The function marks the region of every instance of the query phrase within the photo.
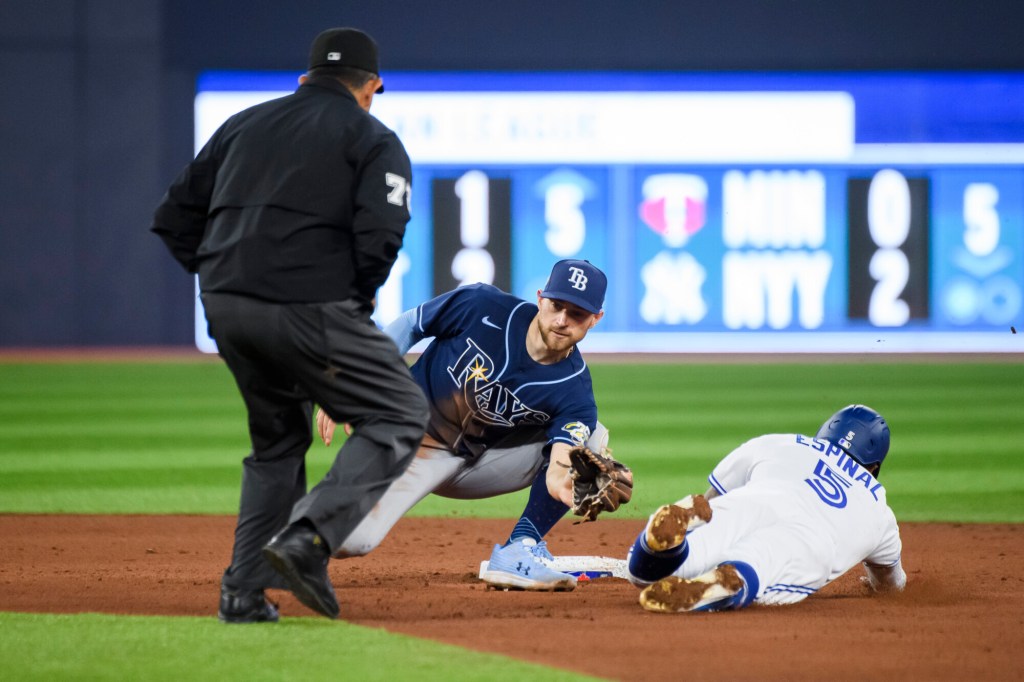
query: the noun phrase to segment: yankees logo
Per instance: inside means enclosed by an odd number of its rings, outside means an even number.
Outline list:
[[[489,380],[494,367],[492,360],[472,339],[468,339],[466,349],[455,363],[446,369],[456,386],[462,388],[466,406],[472,411],[475,419],[485,423],[510,427],[519,424],[545,424],[550,420],[550,416],[543,412],[534,410],[521,401],[507,388],[497,381]]]
[[[576,267],[569,267],[571,274],[568,281],[572,284],[573,288],[581,291],[586,290],[586,286],[588,281],[588,277],[584,273],[583,269]]]

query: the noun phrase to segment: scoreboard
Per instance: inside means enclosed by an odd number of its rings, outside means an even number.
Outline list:
[[[400,135],[413,161],[412,214],[403,250],[378,298],[378,321],[385,324],[406,309],[461,284],[485,281],[533,301],[555,259],[586,258],[603,269],[610,278],[605,317],[584,342],[584,350],[617,352],[1024,352],[1024,254],[1024,74],[383,74],[389,91],[375,98],[372,113]],[[231,114],[251,104],[293,91],[298,74],[215,72],[201,75],[196,100],[196,149]],[[197,309],[197,346],[212,351],[201,309]]]

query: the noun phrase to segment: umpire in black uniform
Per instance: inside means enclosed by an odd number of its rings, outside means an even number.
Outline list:
[[[156,211],[152,228],[188,272],[197,272],[212,337],[236,381],[247,408],[252,451],[244,460],[241,496],[232,560],[222,579],[219,617],[226,622],[276,621],[277,608],[265,599],[264,587],[289,588],[302,603],[333,619],[340,610],[326,569],[330,557],[412,459],[424,430],[428,406],[394,343],[370,321],[376,290],[384,283],[401,246],[409,214],[411,163],[398,137],[368,113],[375,93],[383,92],[375,42],[363,32],[347,27],[323,31],[312,44],[308,71],[294,94],[249,108],[228,119],[170,187]],[[312,442],[312,407],[315,402],[336,422],[355,427],[324,479],[306,494],[305,455]]]

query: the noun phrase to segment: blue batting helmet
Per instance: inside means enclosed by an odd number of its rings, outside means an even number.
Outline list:
[[[874,410],[864,405],[849,405],[836,412],[819,429],[816,437],[830,442],[838,446],[863,466],[869,467],[877,463],[880,467],[888,452],[890,443],[890,431],[884,418]]]

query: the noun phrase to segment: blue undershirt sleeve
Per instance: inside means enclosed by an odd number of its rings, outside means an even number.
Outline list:
[[[413,308],[405,312],[385,327],[383,331],[395,342],[401,354],[406,354],[416,343],[425,337],[416,327],[417,309]]]

